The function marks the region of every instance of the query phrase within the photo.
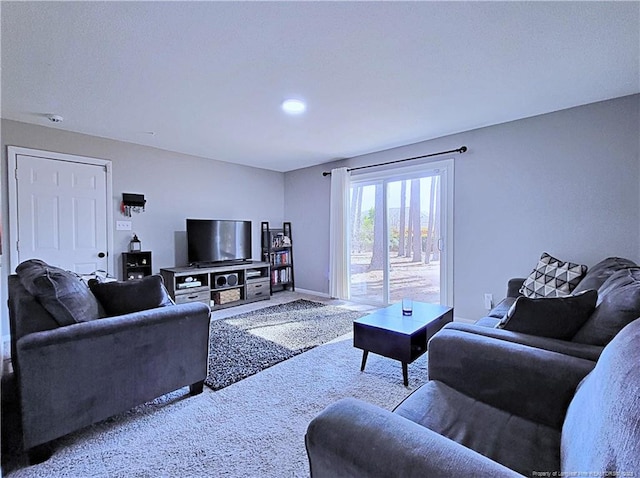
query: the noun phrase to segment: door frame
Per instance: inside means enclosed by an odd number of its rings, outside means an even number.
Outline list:
[[[112,164],[110,160],[101,159],[22,147],[7,146],[8,170],[7,168],[8,184],[9,230],[3,244],[9,256],[9,263],[10,273],[15,273],[15,269],[18,265],[18,253],[17,244],[18,226],[17,181],[17,155],[32,156],[45,159],[99,166],[105,168],[106,178],[106,222],[107,244],[107,266],[110,275],[115,275],[115,263],[112,251],[113,251],[113,207],[112,174]]]
[[[451,159],[432,161],[414,165],[381,169],[374,172],[356,173],[351,176],[351,184],[370,181],[382,181],[384,186],[389,182],[405,179],[409,179],[413,176],[428,170],[437,172],[441,174],[441,217],[446,220],[440,222],[447,225],[440,231],[444,238],[441,253],[441,285],[444,285],[444,293],[441,286],[441,305],[453,306],[454,300],[454,281],[453,277],[454,269],[453,265],[454,247],[454,230],[453,226],[454,220],[454,161],[452,157]],[[387,197],[386,188],[382,199],[385,212],[383,218],[386,241],[387,221],[386,206]],[[384,255],[385,266],[388,271],[388,254]],[[385,291],[384,301],[389,301]]]

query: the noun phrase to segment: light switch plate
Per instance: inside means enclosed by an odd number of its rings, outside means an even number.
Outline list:
[[[116,221],[116,230],[121,231],[128,231],[132,230],[132,222],[130,221]]]

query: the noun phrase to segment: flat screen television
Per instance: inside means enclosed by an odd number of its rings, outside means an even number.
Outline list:
[[[252,253],[251,221],[231,220],[191,219],[186,219],[186,225],[189,264],[196,264],[226,262],[239,262],[251,259]]]

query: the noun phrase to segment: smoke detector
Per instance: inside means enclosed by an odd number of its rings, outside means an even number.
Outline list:
[[[63,121],[63,117],[59,115],[51,114],[47,114],[46,116],[48,120],[54,123],[60,123]]]

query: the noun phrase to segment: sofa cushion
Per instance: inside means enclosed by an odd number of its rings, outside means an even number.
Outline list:
[[[494,328],[498,327],[501,321],[501,319],[494,317],[487,316],[480,319],[473,324],[476,325],[490,328]]]
[[[595,310],[589,319],[578,331],[572,339],[574,342],[597,345],[605,345],[610,342],[613,337],[628,324],[640,316],[640,267],[633,267],[617,271],[606,280],[600,288],[598,302]]]
[[[11,338],[17,340],[26,335],[37,332],[56,329],[60,326],[51,315],[34,296],[27,291],[17,275],[10,275],[8,278],[8,303],[11,331]]]
[[[566,340],[571,339],[585,322],[589,319],[595,308],[598,297],[597,290],[588,290],[575,295],[563,297],[537,298],[519,297],[499,324],[499,328],[512,331],[544,337]]]
[[[89,280],[89,286],[102,305],[107,315],[112,316],[122,315],[173,304],[164,286],[161,275],[151,275],[138,280],[123,281],[101,282],[95,279]]]
[[[587,272],[587,266],[569,262],[564,262],[557,259],[545,252],[542,255],[538,263],[529,276],[526,278],[520,291],[524,296],[532,298],[541,297],[559,297],[569,295],[575,288]]]
[[[32,259],[23,262],[16,268],[16,272],[21,282],[28,292],[36,298],[60,326],[64,326],[96,319],[102,317],[104,314],[99,302],[84,282],[75,273],[50,265],[38,259]]]
[[[620,270],[631,267],[637,267],[637,265],[632,261],[628,259],[615,257],[610,257],[603,260],[597,264],[589,268],[587,273],[574,290],[574,293],[591,289],[599,290],[600,288],[609,277]]]
[[[533,471],[546,470],[559,470],[560,456],[560,432],[552,427],[534,422],[491,406],[469,397],[438,381],[432,380],[415,391],[396,408],[395,413],[436,432],[526,476],[532,476]]]

